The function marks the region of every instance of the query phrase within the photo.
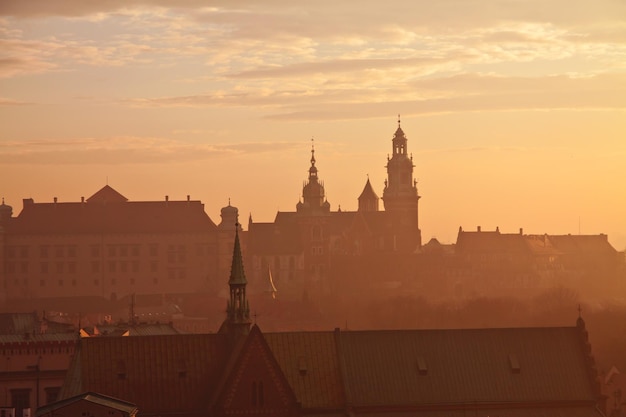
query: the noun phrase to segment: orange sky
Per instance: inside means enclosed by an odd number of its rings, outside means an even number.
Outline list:
[[[343,2],[316,1],[303,7],[287,0],[245,1],[162,0],[87,2],[80,0],[0,1],[0,194],[19,214],[22,199],[73,201],[90,196],[107,182],[131,200],[185,199],[187,194],[204,202],[208,214],[219,223],[219,210],[231,199],[245,219],[251,212],[255,221],[271,221],[277,210],[294,211],[307,172],[311,137],[315,138],[317,164],[332,209],[353,210],[368,175],[380,197],[398,112],[413,155],[420,194],[420,222],[425,242],[432,237],[453,243],[459,226],[513,232],[606,234],[617,249],[626,249],[626,5],[618,0],[439,1]]]

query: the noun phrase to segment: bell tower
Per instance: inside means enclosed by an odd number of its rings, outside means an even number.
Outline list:
[[[398,114],[398,126],[392,141],[392,156],[387,158],[387,177],[382,199],[384,203],[385,210],[392,218],[395,245],[398,250],[415,250],[421,246],[421,234],[418,221],[418,201],[420,197],[417,188],[417,181],[413,177],[414,166],[412,156],[408,154],[407,143],[407,138],[401,127],[400,117]]]

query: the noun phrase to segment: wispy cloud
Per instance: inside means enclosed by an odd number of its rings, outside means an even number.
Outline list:
[[[232,156],[280,151],[284,152],[296,148],[299,144],[283,142],[256,142],[252,141],[224,144],[200,144],[163,138],[145,137],[112,137],[106,139],[84,138],[69,140],[51,140],[9,141],[0,142],[0,163],[7,164],[35,164],[40,165],[55,164],[92,165],[145,164],[178,163],[191,161],[208,160],[219,157]]]

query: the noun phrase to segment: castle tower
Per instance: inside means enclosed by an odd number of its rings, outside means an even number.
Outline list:
[[[382,198],[384,203],[385,211],[391,215],[394,223],[394,231],[396,238],[400,240],[399,245],[405,249],[412,250],[421,247],[421,234],[418,221],[418,203],[419,197],[417,187],[417,181],[413,177],[413,170],[414,166],[412,158],[407,151],[407,139],[400,125],[400,117],[398,117],[398,127],[392,140],[392,155],[387,164],[387,178]]]
[[[246,298],[246,289],[247,281],[245,275],[238,230],[240,226],[237,224],[235,230],[235,238],[230,277],[228,282],[229,286],[229,299],[227,303],[227,315],[226,319],[222,325],[220,332],[226,331],[233,335],[244,335],[248,333],[251,325],[249,304]]]
[[[330,212],[330,205],[325,198],[325,191],[323,183],[318,179],[318,171],[316,166],[315,151],[312,143],[311,156],[308,180],[304,183],[302,196],[304,201],[299,202],[296,207],[298,213],[307,214],[326,214]]]

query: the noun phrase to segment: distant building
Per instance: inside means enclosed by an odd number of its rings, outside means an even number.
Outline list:
[[[0,314],[0,390],[0,416],[3,409],[8,417],[12,411],[16,417],[29,412],[33,415],[37,407],[56,401],[76,346],[77,333],[70,328],[38,317],[36,313],[12,313],[10,314]]]
[[[226,318],[218,333],[199,335],[167,335],[132,338],[116,337],[83,339],[64,385],[61,398],[70,398],[87,391],[130,401],[139,408],[139,415],[174,415],[182,417],[245,415],[274,416],[452,416],[490,416],[513,417],[522,415],[601,416],[605,406],[584,321],[580,317],[574,327],[518,328],[446,330],[335,331],[264,333],[252,321],[246,292],[247,284],[239,240],[236,233],[232,260]]]
[[[379,210],[379,199],[368,178],[358,201],[358,210],[352,212],[339,209],[333,211],[326,197],[324,183],[319,177],[315,149],[312,147],[308,177],[303,186],[301,200],[297,203],[295,212],[278,212],[272,223],[253,222],[251,216],[248,225],[248,260],[252,285],[258,291],[266,287],[270,272],[278,294],[328,293],[337,289],[333,286],[338,274],[343,275],[346,271],[339,266],[351,263],[357,266],[349,272],[356,275],[361,267],[367,265],[367,258],[377,257],[385,265],[396,264],[400,256],[404,262],[421,247],[421,233],[418,221],[418,199],[417,182],[413,177],[413,158],[408,152],[407,139],[398,119],[398,125],[392,140],[392,156],[387,158],[387,178],[383,192],[384,211]]]
[[[0,300],[6,301],[27,299],[93,297],[115,300],[135,293],[146,294],[186,294],[209,290],[216,281],[219,269],[217,248],[219,240],[217,227],[205,212],[201,201],[172,201],[167,197],[162,201],[131,201],[107,185],[90,197],[77,202],[66,202],[36,203],[30,198],[24,200],[24,206],[18,216],[12,217],[12,207],[3,204],[0,209]]]

